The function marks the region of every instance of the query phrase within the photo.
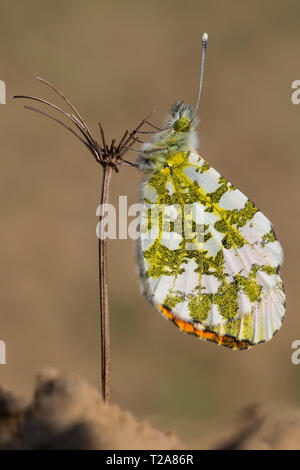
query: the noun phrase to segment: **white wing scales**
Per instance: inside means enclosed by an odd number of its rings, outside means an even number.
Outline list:
[[[153,304],[182,330],[235,349],[245,349],[257,343],[270,340],[280,327],[284,316],[285,304],[285,297],[279,271],[283,258],[282,248],[276,238],[270,222],[248,199],[245,195],[235,188],[212,168],[195,152],[179,152],[168,157],[166,168],[155,170],[143,186],[143,198],[144,208],[141,218],[141,231],[139,241],[139,260],[144,293]],[[203,239],[187,243],[185,233],[181,233],[171,224],[170,232],[163,230],[159,211],[149,213],[150,209],[162,207],[162,213],[168,214],[168,205],[177,208],[177,212],[184,216],[183,208],[186,203],[194,203],[201,204],[203,209]],[[174,214],[169,219],[174,222]]]

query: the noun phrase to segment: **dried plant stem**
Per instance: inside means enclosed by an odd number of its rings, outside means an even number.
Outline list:
[[[99,221],[99,283],[100,305],[100,317],[101,339],[101,367],[102,389],[102,397],[104,402],[108,403],[110,399],[110,345],[109,322],[108,288],[107,279],[107,241],[104,237],[105,225],[103,222],[105,204],[107,204],[109,200],[109,190],[113,167],[106,165],[103,170],[103,176],[101,192],[100,207],[101,209]]]
[[[107,243],[105,239],[105,226],[103,222],[105,204],[107,204],[109,199],[109,190],[112,173],[114,171],[119,172],[118,167],[125,165],[136,166],[136,164],[124,159],[124,157],[129,150],[139,151],[131,147],[136,143],[142,143],[137,134],[151,134],[155,131],[144,131],[140,130],[146,123],[156,130],[162,130],[148,121],[153,111],[146,116],[138,125],[135,129],[130,132],[127,129],[119,142],[112,138],[111,144],[107,145],[103,129],[99,121],[99,125],[102,141],[102,145],[95,139],[86,123],[75,107],[67,97],[57,88],[51,83],[39,77],[35,77],[40,81],[52,89],[64,102],[72,111],[72,113],[66,111],[55,104],[43,99],[34,96],[22,95],[15,95],[14,98],[19,98],[33,100],[49,107],[60,113],[66,118],[76,127],[76,131],[62,121],[51,114],[36,108],[28,106],[24,108],[34,111],[47,117],[63,126],[83,143],[103,169],[103,178],[101,192],[99,226],[99,282],[100,304],[101,346],[101,351],[102,355],[101,360],[102,396],[104,402],[108,403],[110,399],[110,347],[109,324],[108,289],[107,282]]]

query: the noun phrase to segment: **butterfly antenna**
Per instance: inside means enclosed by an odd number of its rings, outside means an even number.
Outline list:
[[[204,33],[202,37],[202,53],[201,64],[200,81],[199,88],[198,97],[195,109],[194,116],[195,116],[199,107],[200,99],[202,90],[203,78],[204,72],[204,68],[206,52],[208,37],[207,33]]]

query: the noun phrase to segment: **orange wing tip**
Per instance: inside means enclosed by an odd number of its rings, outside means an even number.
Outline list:
[[[247,341],[240,341],[231,336],[227,335],[219,335],[214,332],[207,329],[205,330],[200,330],[196,328],[193,323],[189,322],[176,318],[170,309],[164,305],[158,305],[159,309],[164,316],[170,320],[181,330],[187,333],[192,334],[206,340],[211,341],[223,346],[233,349],[240,350],[248,349],[253,345]]]

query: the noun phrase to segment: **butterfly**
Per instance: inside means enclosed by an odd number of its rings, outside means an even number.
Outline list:
[[[182,331],[233,349],[242,350],[271,339],[281,326],[285,310],[285,294],[279,270],[283,260],[283,252],[270,221],[248,198],[215,170],[197,152],[197,138],[196,129],[198,122],[196,114],[200,102],[207,37],[204,33],[202,40],[202,58],[199,93],[196,109],[182,101],[175,103],[166,117],[164,129],[154,134],[149,142],[143,144],[135,165],[145,174],[141,189],[142,205],[138,243],[138,257],[142,292],[163,316],[170,320]]]

